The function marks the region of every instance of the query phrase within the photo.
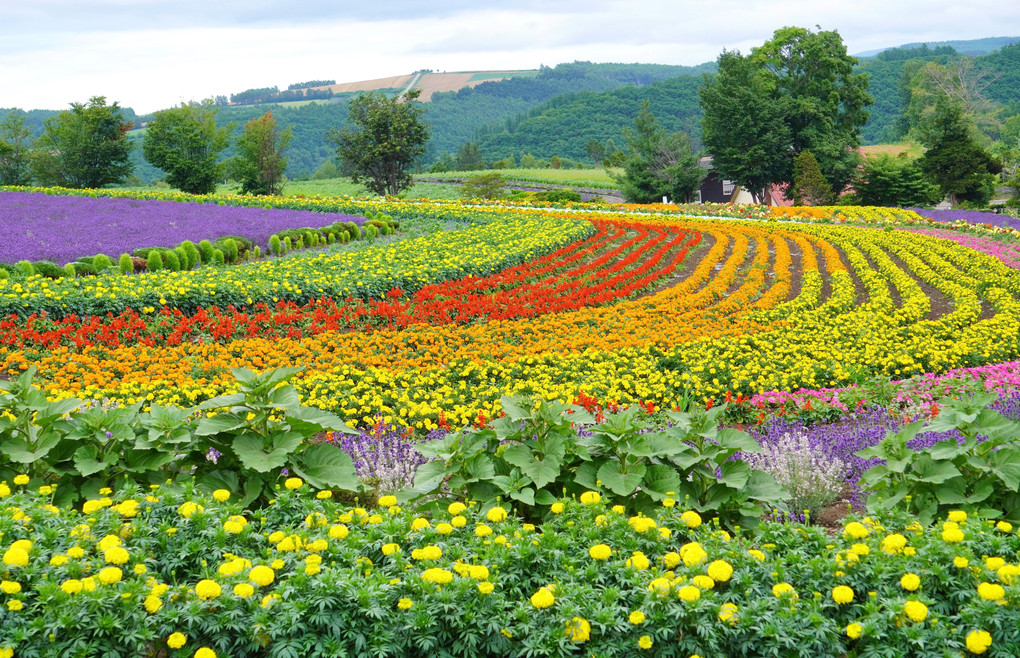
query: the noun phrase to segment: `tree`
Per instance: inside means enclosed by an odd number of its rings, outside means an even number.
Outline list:
[[[794,205],[825,205],[830,202],[832,195],[831,187],[827,182],[821,172],[817,160],[810,151],[803,151],[794,158],[794,171],[793,184],[791,188]]]
[[[282,154],[292,138],[292,131],[289,127],[280,131],[271,110],[265,114],[246,123],[243,132],[237,139],[235,146],[237,153],[233,163],[234,172],[241,184],[241,194],[269,195],[281,193],[283,184],[283,173],[286,168],[287,160]]]
[[[790,164],[791,132],[785,121],[788,99],[779,94],[774,78],[753,64],[749,57],[743,57],[738,53],[724,51],[718,60],[718,75],[713,79],[708,79],[699,92],[704,114],[702,122],[702,141],[713,159],[712,166],[721,178],[734,181],[749,191],[756,202],[762,202],[768,187],[786,179]]]
[[[75,188],[98,188],[121,182],[131,173],[133,166],[128,159],[132,146],[126,135],[132,124],[124,121],[124,115],[118,104],[107,105],[104,96],[91,97],[89,104],[71,103],[71,109],[45,121],[45,132],[38,140],[29,165],[35,177],[42,185],[54,185]]]
[[[420,120],[424,111],[416,101],[421,90],[413,90],[400,96],[389,98],[382,93],[372,92],[362,94],[351,101],[349,109],[349,125],[340,130],[332,129],[327,133],[327,140],[334,144],[343,169],[357,183],[362,183],[378,195],[395,195],[412,184],[409,168],[424,154],[430,128]]]
[[[698,189],[705,172],[698,165],[698,159],[692,151],[690,140],[684,133],[667,134],[659,125],[649,110],[649,103],[645,102],[634,122],[634,130],[624,129],[630,153],[623,165],[624,173],[613,177],[620,183],[623,195],[629,201],[637,203],[649,203],[661,200],[663,196],[682,201],[689,201]]]
[[[218,162],[220,153],[225,149],[229,141],[230,127],[217,128],[215,118],[217,108],[208,100],[200,104],[196,103],[183,104],[179,107],[156,112],[155,118],[147,127],[143,144],[143,156],[152,165],[166,172],[166,182],[173,187],[192,194],[207,194],[215,191],[217,181],[222,175],[223,165]]]
[[[456,158],[456,170],[461,171],[469,171],[485,169],[486,163],[477,143],[471,142],[465,142],[458,150]]]
[[[0,124],[0,185],[28,185],[31,181],[29,170],[29,159],[31,144],[30,138],[31,134],[24,124],[24,117],[12,110]]]
[[[854,185],[854,189],[862,205],[875,206],[896,206],[903,207],[932,205],[938,202],[942,197],[938,187],[928,180],[916,160],[909,159],[903,153],[895,157],[886,153],[866,160],[861,178]]]
[[[924,144],[928,149],[919,160],[920,167],[940,188],[943,194],[947,194],[954,205],[962,200],[982,205],[987,202],[995,187],[990,178],[1001,170],[1001,163],[978,145],[968,130],[960,106],[943,98],[936,111],[930,141]]]
[[[869,118],[865,107],[874,101],[868,93],[868,76],[853,73],[857,60],[848,54],[837,31],[812,32],[802,28],[786,27],[776,31],[771,39],[745,57],[738,52],[724,52],[720,57],[718,78],[706,83],[701,99],[705,117],[705,143],[720,174],[747,187],[754,193],[762,193],[771,184],[793,185],[793,156],[807,150],[815,156],[822,172],[837,195],[855,178],[860,161],[856,148],[860,145],[860,129]],[[741,155],[741,148],[754,149],[757,155]]]
[[[592,139],[588,141],[585,148],[586,152],[592,159],[596,167],[599,166],[601,161],[606,155],[606,147],[600,141]]]

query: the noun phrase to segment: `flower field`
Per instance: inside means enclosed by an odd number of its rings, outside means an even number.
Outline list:
[[[0,192],[0,208],[37,223],[56,202],[97,203],[123,221],[157,225],[152,208],[197,215],[186,233],[147,238],[151,247],[220,235],[209,222],[236,236],[328,225],[382,212],[400,222],[401,233],[356,242],[302,245],[276,257],[168,270],[50,278],[15,268],[0,270],[0,532],[0,658],[6,655],[286,656],[337,655],[875,656],[1018,655],[1020,477],[1014,420],[1020,419],[1020,251],[1008,230],[946,225],[900,209],[568,205],[554,208],[426,201],[224,197],[21,189]],[[863,513],[824,529],[801,524],[823,507],[817,489]],[[76,234],[63,232],[47,247],[80,257]],[[96,242],[91,252],[121,251]],[[749,424],[749,434],[720,424]]]

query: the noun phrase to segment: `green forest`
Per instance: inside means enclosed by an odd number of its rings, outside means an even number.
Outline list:
[[[592,162],[585,147],[593,141],[624,146],[623,128],[630,126],[643,103],[648,100],[651,112],[666,130],[688,132],[696,148],[700,142],[701,110],[696,89],[717,70],[715,61],[692,67],[645,64],[599,64],[576,62],[540,69],[536,75],[489,82],[455,92],[436,93],[423,107],[432,133],[422,163],[423,168],[456,153],[467,141],[476,144],[485,160],[492,161],[529,154],[539,159],[560,158]],[[948,45],[893,48],[860,60],[858,70],[869,75],[874,104],[869,107],[870,118],[861,131],[863,144],[891,143],[910,138],[910,131],[923,110],[928,87],[938,83],[939,76],[960,77],[959,91],[973,111],[978,128],[990,139],[996,139],[1008,119],[1020,113],[1020,43],[1013,43],[979,56],[961,54],[1000,45],[1006,41],[985,39]],[[232,124],[235,137],[246,122],[271,110],[281,126],[293,127],[293,139],[286,152],[288,178],[306,180],[336,155],[323,137],[327,130],[345,126],[351,94],[339,94],[331,98],[307,104],[253,104],[220,106],[216,119],[218,126]],[[141,146],[145,124],[153,115],[136,115],[131,108],[123,108],[125,117],[137,127],[128,134],[133,142],[134,183],[158,181],[163,173],[143,160]],[[16,110],[34,138],[42,134],[44,120],[58,112],[42,110]],[[0,109],[0,117],[11,111]]]

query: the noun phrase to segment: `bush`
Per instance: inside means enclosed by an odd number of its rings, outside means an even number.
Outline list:
[[[283,238],[283,252],[289,252],[293,250],[293,246],[291,238],[287,236]]]
[[[200,254],[201,261],[207,264],[213,262],[213,253],[215,249],[209,240],[202,240],[199,244],[197,248]]]
[[[215,265],[225,265],[225,256],[223,252],[219,249],[213,249],[212,263]]]
[[[198,249],[192,241],[184,240],[179,246],[187,255],[187,262],[186,269],[190,270],[196,267],[200,259],[200,254]]]
[[[51,279],[58,279],[66,275],[64,269],[51,261],[43,260],[33,262],[33,268],[38,274]]]
[[[99,273],[103,272],[114,266],[112,260],[107,256],[103,254],[97,254],[92,260],[92,265],[98,274]]]
[[[121,255],[118,265],[118,268],[121,274],[124,275],[134,272],[134,266],[130,255],[125,253]]]
[[[164,268],[173,271],[181,271],[181,265],[176,252],[171,250],[166,250],[162,255]]]
[[[151,272],[162,270],[164,266],[162,255],[159,250],[151,250],[147,258],[147,270]]]
[[[229,263],[235,263],[238,259],[238,245],[232,238],[222,238],[217,241],[215,246],[220,249],[223,253],[225,261]]]
[[[343,224],[351,237],[351,240],[357,240],[361,238],[361,230],[358,224],[354,222],[347,222]]]
[[[555,189],[545,193],[545,200],[552,203],[580,202],[582,199],[581,194],[573,190],[565,189]]]
[[[271,253],[275,255],[281,255],[283,248],[281,241],[281,238],[275,234],[270,237],[269,244]]]
[[[74,278],[77,274],[76,264],[72,263],[67,263],[64,265],[64,269],[66,276]],[[6,278],[6,271],[0,271],[0,279]]]
[[[188,252],[182,246],[178,246],[172,251],[176,254],[181,270],[189,270],[193,267],[190,263],[190,258]]]
[[[506,183],[506,179],[498,172],[484,174],[471,176],[466,178],[462,186],[462,192],[461,196],[466,199],[496,199],[504,197],[503,187]]]

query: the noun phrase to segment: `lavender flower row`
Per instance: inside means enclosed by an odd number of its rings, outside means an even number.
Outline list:
[[[1020,220],[1004,215],[977,211],[961,210],[935,210],[919,208],[908,208],[923,216],[941,222],[949,223],[956,222],[961,220],[976,224],[989,224],[999,227],[1016,229],[1020,230]]]
[[[340,214],[281,209],[269,209],[173,201],[45,195],[39,193],[0,191],[0,226],[4,227],[4,240],[0,242],[0,262],[13,263],[22,260],[50,260],[60,264],[100,253],[115,257],[145,247],[174,247],[186,239],[196,243],[202,240],[214,241],[226,235],[239,235],[265,247],[271,235],[288,228],[320,228],[338,222],[363,222],[364,218]]]

